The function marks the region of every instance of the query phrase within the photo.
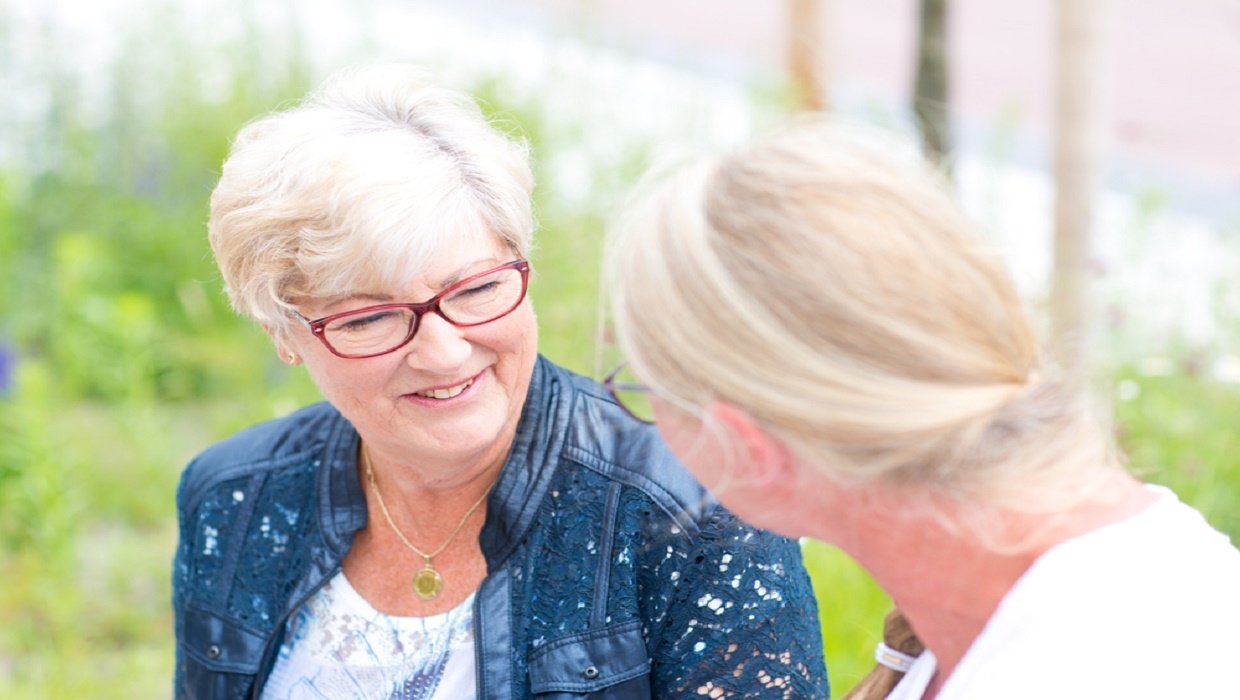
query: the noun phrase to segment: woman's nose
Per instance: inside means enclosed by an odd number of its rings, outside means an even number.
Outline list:
[[[472,351],[471,345],[465,337],[464,330],[452,324],[434,312],[425,314],[421,320],[415,336],[408,347],[406,361],[415,369],[445,374],[450,374],[459,369],[466,363]]]

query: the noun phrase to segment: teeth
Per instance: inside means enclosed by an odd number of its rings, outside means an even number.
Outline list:
[[[468,388],[472,384],[472,380],[453,387],[437,389],[421,392],[416,392],[416,395],[436,399],[446,399],[451,398],[460,394]]]

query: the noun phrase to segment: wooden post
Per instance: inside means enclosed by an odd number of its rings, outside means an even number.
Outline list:
[[[1050,292],[1051,349],[1061,368],[1070,380],[1082,383],[1087,379],[1093,363],[1091,337],[1096,316],[1091,291],[1095,204],[1099,180],[1104,128],[1102,101],[1101,27],[1105,0],[1056,0],[1057,22],[1055,136],[1054,266]]]
[[[948,57],[949,38],[948,33],[948,0],[920,0],[920,11],[918,53],[913,108],[925,155],[949,173],[952,144],[950,113],[950,69]]]
[[[823,48],[822,25],[825,0],[788,0],[787,49],[788,68],[796,105],[799,109],[823,111],[828,108],[829,101],[826,92],[826,75],[825,52]]]

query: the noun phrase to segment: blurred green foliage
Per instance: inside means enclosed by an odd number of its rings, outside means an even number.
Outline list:
[[[168,696],[172,658],[169,571],[175,536],[174,492],[180,468],[195,452],[232,431],[318,399],[306,376],[279,363],[261,329],[235,316],[227,306],[205,237],[206,201],[232,136],[244,122],[303,94],[313,83],[301,41],[272,45],[250,29],[212,63],[189,50],[188,30],[166,14],[154,14],[164,28],[133,30],[143,40],[119,54],[102,107],[85,99],[83,81],[57,58],[55,41],[37,64],[48,99],[48,117],[5,136],[20,156],[0,166],[0,571],[0,697],[17,699],[58,697],[141,698]],[[1121,438],[1141,476],[1170,485],[1234,537],[1240,534],[1240,455],[1233,420],[1240,415],[1240,390],[1210,381],[1182,362],[1169,375],[1145,376],[1138,368],[1122,367],[1115,376],[1130,390],[1115,410]],[[575,370],[595,374],[597,273],[604,207],[569,206],[544,184],[535,202],[540,222],[533,291],[544,353]],[[888,600],[855,564],[826,544],[807,542],[805,552],[820,598],[827,652],[838,694],[868,671]],[[490,114],[530,141],[540,165],[573,143],[590,124],[554,127],[535,99],[506,94],[499,79],[472,86]],[[594,191],[611,197],[643,169],[646,157],[639,151],[595,174]],[[167,63],[158,81],[149,76],[149,51]]]
[[[1240,388],[1235,384],[1221,383],[1203,374],[1192,355],[1185,355],[1155,374],[1143,372],[1140,363],[1122,368],[1116,373],[1120,396],[1114,406],[1119,443],[1128,457],[1130,470],[1141,479],[1171,487],[1182,500],[1201,510],[1213,526],[1229,534],[1234,542],[1240,542],[1240,432],[1236,429],[1240,415]]]

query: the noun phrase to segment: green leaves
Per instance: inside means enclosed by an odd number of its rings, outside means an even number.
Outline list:
[[[1118,439],[1133,472],[1144,480],[1168,486],[1178,493],[1181,500],[1201,510],[1211,524],[1229,535],[1234,542],[1240,542],[1240,435],[1235,426],[1240,413],[1240,385],[1217,380],[1196,370],[1190,357],[1180,361],[1165,361],[1166,370],[1153,373],[1143,370],[1141,363],[1121,369],[1118,374],[1119,399],[1115,403],[1114,414]]]

